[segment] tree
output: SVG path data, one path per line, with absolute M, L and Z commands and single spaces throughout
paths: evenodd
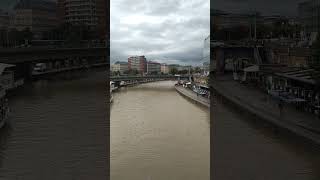
M 173 67 L 174 68 L 170 68 L 170 72 L 169 73 L 173 75 L 178 73 L 178 72 L 177 68 Z
M 201 73 L 201 68 L 199 67 L 195 67 L 194 72 L 197 73 Z
M 180 74 L 188 74 L 189 72 L 190 71 L 185 69 L 177 72 Z
M 132 75 L 136 75 L 139 74 L 139 71 L 135 69 L 132 69 L 124 71 L 124 74 Z

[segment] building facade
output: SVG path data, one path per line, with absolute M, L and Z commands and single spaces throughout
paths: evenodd
M 169 72 L 169 66 L 167 64 L 163 63 L 161 65 L 161 73 L 166 74 L 170 73 Z
M 311 49 L 307 48 L 274 48 L 272 49 L 273 57 L 273 64 L 281 64 L 285 65 L 289 67 L 308 67 L 312 62 L 312 53 Z
M 55 2 L 42 0 L 20 0 L 14 7 L 14 11 L 13 18 L 12 27 L 18 30 L 23 30 L 27 28 L 31 31 L 36 34 L 40 34 L 42 32 L 47 31 L 56 27 L 58 22 L 57 19 L 57 6 Z
M 300 19 L 300 23 L 302 24 L 304 28 L 307 33 L 318 32 L 319 32 L 320 28 L 320 0 L 311 0 L 300 3 L 298 6 L 298 10 Z
M 147 74 L 160 74 L 161 72 L 161 64 L 157 62 L 149 61 L 147 63 Z
M 10 17 L 8 13 L 4 12 L 3 13 L 0 9 L 0 29 L 8 29 L 10 20 Z
M 212 14 L 211 12 L 211 18 L 214 20 L 212 21 L 214 26 L 219 29 L 226 28 L 232 28 L 236 26 L 244 26 L 248 27 L 252 25 L 253 21 L 253 16 L 250 14 L 234 14 L 221 11 L 217 10 L 213 10 Z
M 76 0 L 78 1 L 72 0 L 58 0 L 58 12 L 59 22 L 60 24 L 65 23 L 76 25 L 85 25 L 92 29 L 96 29 L 98 32 L 101 39 L 105 39 L 106 37 L 107 16 L 106 11 L 107 11 L 106 2 L 105 0 Z
M 145 57 L 146 56 L 132 56 L 128 58 L 128 69 L 131 70 L 136 70 L 140 73 L 142 74 L 146 72 L 147 72 L 147 61 Z
M 123 74 L 128 71 L 128 63 L 126 62 L 122 62 L 119 61 L 115 62 L 115 63 L 111 65 L 111 71 L 114 72 L 120 72 L 118 73 Z
M 205 67 L 205 63 L 206 65 L 209 64 L 210 66 L 210 35 L 208 35 L 205 39 L 204 41 L 203 54 L 202 62 L 204 63 L 202 63 Z M 208 69 L 207 71 L 209 71 Z

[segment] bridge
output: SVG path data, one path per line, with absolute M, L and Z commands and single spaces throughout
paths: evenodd
M 37 47 L 32 47 L 28 48 L 22 48 L 0 49 L 0 63 L 15 64 L 16 68 L 15 76 L 20 77 L 27 78 L 32 76 L 32 72 L 34 64 L 39 62 L 48 64 L 46 65 L 54 69 L 64 68 L 68 66 L 79 65 L 84 64 L 84 60 L 86 65 L 102 64 L 107 62 L 108 51 L 107 47 L 90 47 L 68 48 L 53 48 L 43 47 L 45 48 Z
M 189 80 L 191 76 L 189 75 L 149 75 L 145 76 L 112 76 L 110 77 L 110 81 L 114 81 L 117 86 L 119 86 L 121 81 L 127 82 L 125 83 L 127 84 L 136 84 L 141 83 L 158 81 L 167 80 L 180 80 L 182 79 Z

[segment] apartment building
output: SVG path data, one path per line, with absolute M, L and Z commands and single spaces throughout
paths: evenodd
M 147 61 L 145 57 L 146 56 L 132 56 L 128 58 L 128 69 L 131 70 L 136 70 L 140 72 L 140 73 L 144 73 L 147 72 Z

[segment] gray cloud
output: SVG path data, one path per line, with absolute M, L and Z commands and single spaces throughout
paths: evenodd
M 111 44 L 110 48 L 112 62 L 119 60 L 126 61 L 129 55 L 144 55 L 149 59 L 156 60 L 160 62 L 187 64 L 199 64 L 202 58 L 203 44 L 204 39 L 210 34 L 210 0 L 162 0 L 158 1 L 144 0 L 118 0 L 116 1 L 111 1 Z

